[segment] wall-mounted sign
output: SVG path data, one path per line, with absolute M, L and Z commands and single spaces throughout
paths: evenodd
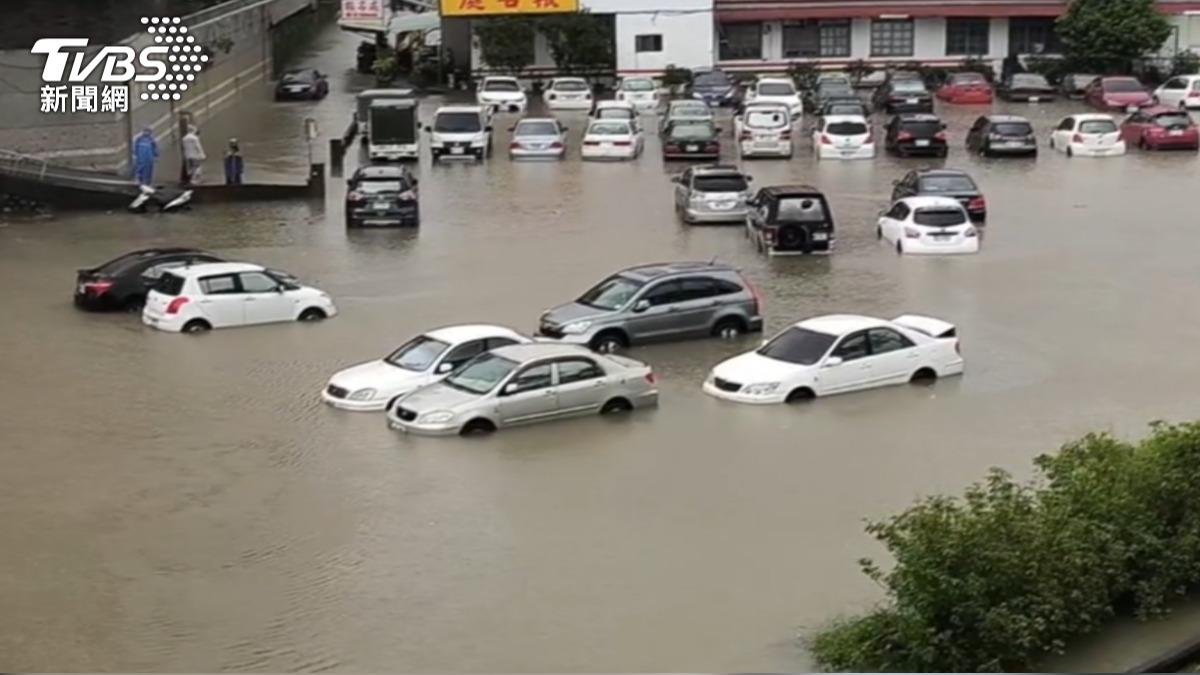
M 440 0 L 441 14 L 448 17 L 463 17 L 501 15 L 562 13 L 579 11 L 579 0 Z
M 339 22 L 344 28 L 364 30 L 386 31 L 391 18 L 391 12 L 390 3 L 385 0 L 342 0 Z

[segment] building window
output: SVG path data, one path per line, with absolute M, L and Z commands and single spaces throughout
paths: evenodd
M 659 52 L 663 51 L 663 39 L 661 34 L 650 34 L 646 35 L 639 35 L 635 36 L 635 51 L 639 53 L 648 52 Z
M 813 58 L 846 57 L 850 55 L 850 20 L 805 20 L 788 22 L 783 25 L 783 54 L 785 58 Z
M 719 56 L 721 60 L 739 60 L 762 59 L 762 23 L 734 23 L 720 25 L 720 51 Z
M 987 55 L 990 49 L 989 40 L 990 24 L 988 18 L 948 18 L 946 25 L 946 55 Z
M 871 26 L 871 56 L 912 56 L 914 52 L 914 25 L 912 19 L 874 19 Z
M 1011 18 L 1009 28 L 1009 53 L 1014 55 L 1025 54 L 1062 53 L 1062 46 L 1055 28 L 1055 18 Z

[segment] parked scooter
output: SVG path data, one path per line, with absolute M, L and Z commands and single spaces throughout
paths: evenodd
M 159 212 L 168 212 L 178 210 L 189 205 L 193 196 L 193 191 L 189 189 L 167 188 L 156 188 L 142 184 L 139 188 L 139 194 L 127 207 L 130 212 L 139 213 L 147 213 L 150 204 L 157 204 Z

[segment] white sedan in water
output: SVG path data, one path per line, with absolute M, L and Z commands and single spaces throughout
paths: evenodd
M 360 364 L 343 370 L 332 376 L 322 394 L 323 401 L 335 407 L 355 411 L 384 411 L 396 399 L 422 386 L 438 381 L 459 365 L 482 353 L 505 345 L 532 343 L 532 339 L 506 327 L 490 325 L 458 325 L 438 329 L 415 337 L 384 358 Z
M 552 79 L 543 94 L 543 99 L 547 109 L 554 111 L 559 110 L 576 110 L 591 111 L 594 105 L 591 87 L 585 79 L 576 77 L 564 77 Z
M 897 200 L 890 209 L 882 214 L 877 223 L 877 237 L 891 243 L 898 254 L 969 254 L 978 253 L 980 246 L 980 237 L 967 212 L 958 200 L 947 197 L 919 196 Z
M 582 142 L 581 157 L 586 160 L 597 159 L 607 159 L 624 160 L 635 159 L 641 154 L 644 143 L 643 133 L 639 125 L 634 121 L 610 119 L 594 119 L 589 123 Z
M 793 403 L 816 397 L 962 374 L 964 367 L 955 326 L 942 320 L 914 315 L 901 316 L 890 321 L 857 315 L 830 315 L 810 319 L 797 323 L 764 342 L 761 348 L 722 362 L 713 368 L 702 389 L 714 397 L 749 404 Z

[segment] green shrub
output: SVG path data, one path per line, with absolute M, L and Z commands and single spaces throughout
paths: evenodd
M 669 88 L 687 85 L 691 83 L 693 76 L 691 69 L 677 67 L 673 63 L 667 66 L 661 79 L 663 86 Z
M 1028 670 L 1049 653 L 1061 652 L 1071 638 L 1093 632 L 1117 613 L 1131 612 L 1142 619 L 1163 613 L 1168 602 L 1200 585 L 1200 423 L 1180 425 L 1155 424 L 1149 437 L 1133 445 L 1105 435 L 1091 435 L 1036 460 L 1037 476 L 1031 483 L 1019 483 L 997 469 L 959 498 L 929 497 L 891 519 L 870 524 L 867 529 L 891 551 L 895 565 L 886 572 L 870 560 L 859 561 L 864 572 L 887 591 L 887 603 L 867 616 L 836 622 L 812 638 L 811 649 L 825 669 L 852 671 L 962 672 Z
M 789 64 L 787 74 L 801 91 L 806 91 L 814 88 L 819 74 L 819 70 L 815 63 L 807 61 L 797 61 Z

